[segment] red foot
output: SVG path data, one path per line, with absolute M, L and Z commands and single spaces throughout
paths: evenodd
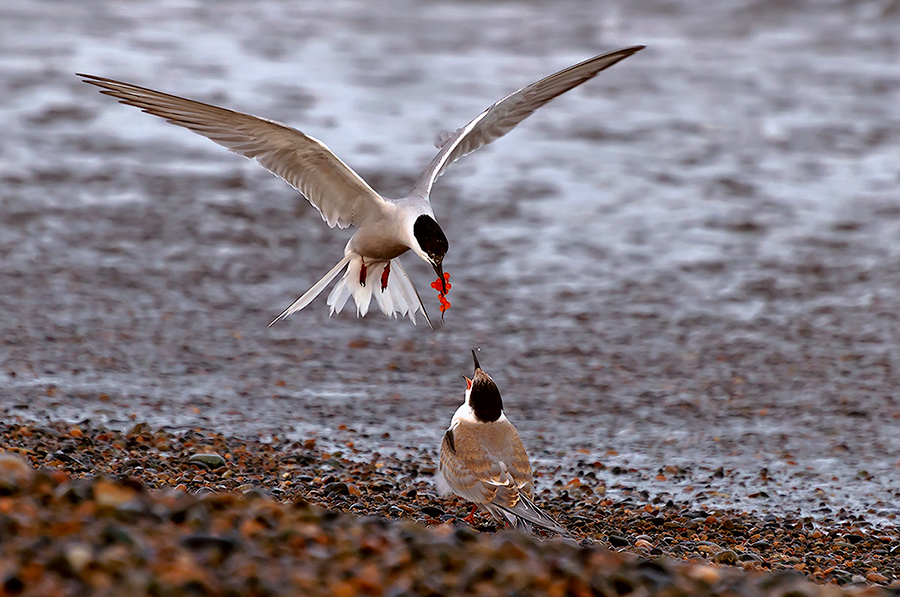
M 360 266 L 360 271 L 359 284 L 364 287 L 366 285 L 367 273 L 367 267 L 363 260 Z
M 390 271 L 390 261 L 388 261 L 384 268 L 381 278 L 381 289 L 383 293 L 387 288 Z
M 469 515 L 462 520 L 473 526 L 477 524 L 476 523 L 474 516 L 477 510 L 477 506 L 473 505 L 472 509 Z

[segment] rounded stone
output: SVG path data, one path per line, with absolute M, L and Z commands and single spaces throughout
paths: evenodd
M 226 461 L 221 455 L 214 453 L 205 453 L 201 454 L 194 454 L 189 459 L 189 463 L 198 463 L 203 465 L 210 469 L 214 469 L 226 466 Z

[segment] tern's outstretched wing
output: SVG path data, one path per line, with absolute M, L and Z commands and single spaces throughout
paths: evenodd
M 121 103 L 133 106 L 204 136 L 234 152 L 251 159 L 256 159 L 262 166 L 287 182 L 305 196 L 320 212 L 330 227 L 357 225 L 382 208 L 385 200 L 320 141 L 281 123 L 94 75 L 78 74 L 85 82 L 102 88 L 102 93 L 119 99 Z
M 512 93 L 491 106 L 468 124 L 445 137 L 438 153 L 417 180 L 413 193 L 427 197 L 434 182 L 452 162 L 502 137 L 537 109 L 556 97 L 588 81 L 600 72 L 644 48 L 644 46 L 634 46 L 600 55 L 560 71 Z

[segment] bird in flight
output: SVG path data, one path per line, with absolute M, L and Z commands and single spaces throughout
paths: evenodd
M 433 327 L 421 298 L 398 258 L 409 250 L 432 266 L 438 278 L 432 285 L 439 293 L 442 314 L 450 304 L 444 297 L 450 288 L 449 275 L 443 272 L 443 261 L 450 244 L 435 218 L 429 198 L 432 186 L 450 163 L 498 139 L 547 102 L 593 78 L 597 74 L 645 47 L 633 46 L 596 56 L 532 83 L 494 103 L 465 126 L 440 137 L 437 154 L 426 167 L 407 196 L 395 200 L 383 197 L 320 141 L 282 123 L 99 76 L 77 73 L 85 82 L 100 87 L 102 93 L 206 137 L 241 156 L 252 159 L 299 191 L 319 212 L 330 227 L 357 229 L 345 246 L 343 259 L 273 320 L 272 324 L 308 306 L 339 274 L 344 273 L 327 298 L 332 315 L 341 311 L 351 296 L 355 299 L 358 317 L 367 314 L 373 295 L 380 310 L 390 317 L 407 316 L 415 324 L 420 309 L 428 325 Z

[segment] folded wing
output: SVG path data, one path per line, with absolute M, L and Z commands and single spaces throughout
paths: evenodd
M 536 110 L 551 100 L 591 79 L 600 72 L 644 48 L 644 46 L 633 46 L 601 55 L 567 68 L 512 93 L 494 104 L 465 126 L 452 133 L 441 137 L 442 143 L 439 152 L 417 180 L 414 193 L 427 197 L 434 182 L 452 162 L 502 137 Z
M 530 495 L 532 490 L 531 468 L 525 451 L 516 433 L 514 440 L 500 446 L 501 439 L 474 435 L 472 425 L 462 424 L 447 431 L 442 442 L 440 458 L 440 471 L 448 489 L 468 500 L 479 504 L 494 503 L 500 506 L 512 507 L 518 500 L 521 494 Z M 515 430 L 507 422 L 508 429 Z
M 511 514 L 520 519 L 532 524 L 557 533 L 565 537 L 570 537 L 569 531 L 541 510 L 525 495 L 520 495 L 516 503 L 509 507 L 497 504 L 502 510 Z
M 238 154 L 257 161 L 265 168 L 287 182 L 305 196 L 319 211 L 329 226 L 345 227 L 359 224 L 367 218 L 378 213 L 386 201 L 320 141 L 286 125 L 273 121 L 114 80 L 86 74 L 78 74 L 85 82 L 101 88 L 101 93 L 117 98 L 122 103 L 133 106 L 204 136 Z

